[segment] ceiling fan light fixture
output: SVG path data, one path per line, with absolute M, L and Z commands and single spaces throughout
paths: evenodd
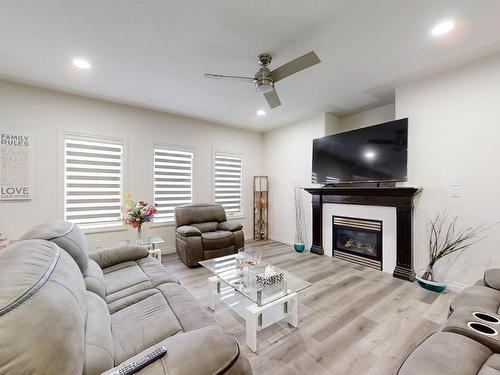
M 273 91 L 274 89 L 273 85 L 267 84 L 256 85 L 256 91 L 262 94 L 264 94 Z
M 255 84 L 256 90 L 259 93 L 264 94 L 270 92 L 274 90 L 274 83 L 272 80 L 268 79 L 260 79 L 262 80 L 257 80 Z

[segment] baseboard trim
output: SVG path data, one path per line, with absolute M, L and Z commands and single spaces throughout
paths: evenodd
M 459 293 L 460 292 L 464 290 L 468 286 L 459 283 L 453 282 L 446 280 L 447 288 L 451 291 Z
M 275 241 L 283 243 L 289 245 L 293 246 L 294 242 L 283 238 L 280 238 L 271 234 L 269 237 L 269 239 Z
M 161 253 L 164 254 L 172 254 L 176 252 L 175 246 L 169 246 L 161 248 Z

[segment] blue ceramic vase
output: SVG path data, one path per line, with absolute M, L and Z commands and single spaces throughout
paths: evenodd
M 303 243 L 294 243 L 294 248 L 296 252 L 300 252 L 300 253 L 304 252 L 305 248 L 305 244 Z

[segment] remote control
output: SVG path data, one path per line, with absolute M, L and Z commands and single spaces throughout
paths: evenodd
M 113 375 L 128 375 L 133 374 L 145 367 L 156 360 L 164 356 L 167 352 L 166 347 L 160 347 L 146 355 L 142 358 L 132 362 L 128 364 L 120 369 L 113 372 Z

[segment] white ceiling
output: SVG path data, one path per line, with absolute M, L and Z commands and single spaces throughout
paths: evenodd
M 264 130 L 302 119 L 322 111 L 345 114 L 391 102 L 396 85 L 500 50 L 500 0 L 274 0 L 270 1 L 206 0 L 1 0 L 0 5 L 0 77 L 141 106 L 256 130 Z M 258 68 L 256 58 L 259 53 L 270 52 L 273 57 L 271 69 L 312 50 L 316 52 L 323 62 L 276 84 L 282 106 L 270 112 L 263 97 L 248 83 L 205 79 L 204 72 L 252 76 Z M 430 36 L 431 28 L 444 17 L 456 20 L 457 26 L 448 36 L 437 38 Z M 88 71 L 79 71 L 70 64 L 76 55 L 88 58 L 94 67 Z M 257 118 L 256 110 L 263 108 L 269 113 Z

